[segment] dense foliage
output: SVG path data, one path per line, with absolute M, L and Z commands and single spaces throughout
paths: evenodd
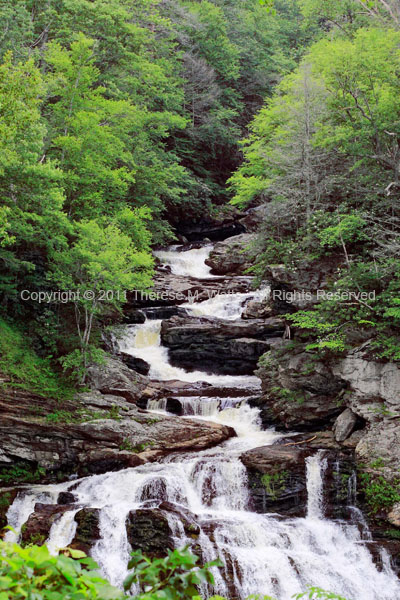
M 337 351 L 345 350 L 354 338 L 354 331 L 367 330 L 367 338 L 373 338 L 372 351 L 380 358 L 400 360 L 399 298 L 400 284 L 400 128 L 399 93 L 400 35 L 395 3 L 365 2 L 361 0 L 349 0 L 343 3 L 331 2 L 320 3 L 313 0 L 302 0 L 300 4 L 307 22 L 320 24 L 321 39 L 312 45 L 295 70 L 281 81 L 272 97 L 255 117 L 248 136 L 243 143 L 245 161 L 229 181 L 234 194 L 233 202 L 241 207 L 262 204 L 265 208 L 256 270 L 261 277 L 269 263 L 284 263 L 294 273 L 308 265 L 313 268 L 323 263 L 328 275 L 328 290 L 333 293 L 311 309 L 291 316 L 292 323 L 301 330 L 311 346 Z
M 213 583 L 214 579 L 209 568 L 218 566 L 219 560 L 201 567 L 197 566 L 198 558 L 185 549 L 169 551 L 167 558 L 150 560 L 143 556 L 140 552 L 133 553 L 129 568 L 133 569 L 123 585 L 128 593 L 133 583 L 139 587 L 129 596 L 112 586 L 99 575 L 97 564 L 82 552 L 77 550 L 66 550 L 58 556 L 51 556 L 46 546 L 28 546 L 24 548 L 18 545 L 0 541 L 0 600 L 25 600 L 26 598 L 38 600 L 129 600 L 192 600 L 201 600 L 199 585 Z M 307 592 L 297 595 L 298 599 L 346 600 L 342 597 L 311 587 Z M 209 600 L 225 600 L 216 596 Z M 265 596 L 258 600 L 274 600 Z
M 224 184 L 240 162 L 239 142 L 249 122 L 282 75 L 293 69 L 308 43 L 319 29 L 317 24 L 305 26 L 298 4 L 290 0 L 279 0 L 272 12 L 255 0 L 138 0 L 0 0 L 0 303 L 4 318 L 24 323 L 37 353 L 61 359 L 66 371 L 82 382 L 87 361 L 102 358 L 98 351 L 99 324 L 115 318 L 123 303 L 122 291 L 133 288 L 144 289 L 151 284 L 150 245 L 173 239 L 176 224 L 198 220 L 223 209 L 229 195 Z M 95 291 L 95 302 L 80 299 L 72 302 L 51 296 L 53 291 Z M 97 294 L 104 289 L 112 291 L 100 304 Z M 37 300 L 37 293 L 50 293 L 50 299 Z

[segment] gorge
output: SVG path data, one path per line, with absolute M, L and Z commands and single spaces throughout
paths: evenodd
M 7 518 L 14 531 L 7 532 L 6 539 L 26 539 L 40 530 L 52 553 L 68 545 L 87 549 L 113 584 L 120 586 L 127 573 L 129 551 L 140 548 L 151 556 L 162 556 L 167 548 L 188 546 L 205 561 L 220 557 L 224 567 L 215 570 L 215 586 L 201 590 L 205 598 L 214 594 L 243 600 L 252 594 L 270 595 L 278 600 L 287 600 L 309 585 L 317 585 L 353 600 L 393 600 L 400 597 L 400 585 L 387 551 L 374 541 L 357 502 L 351 448 L 340 448 L 330 437 L 318 442 L 318 434 L 298 434 L 295 425 L 291 430 L 266 425 L 260 406 L 260 381 L 252 372 L 260 356 L 270 348 L 282 348 L 284 331 L 280 317 L 242 318 L 250 303 L 262 303 L 268 299 L 268 284 L 257 291 L 251 291 L 251 277 L 212 275 L 206 263 L 212 244 L 191 248 L 174 247 L 156 254 L 160 262 L 159 281 L 176 278 L 185 295 L 189 289 L 203 290 L 203 301 L 158 306 L 139 306 L 134 309 L 146 317 L 143 322 L 116 327 L 112 340 L 116 359 L 140 359 L 148 368 L 148 378 L 159 392 L 138 390 L 136 400 L 141 412 L 121 419 L 143 417 L 156 428 L 168 414 L 178 428 L 188 422 L 194 431 L 208 424 L 224 428 L 217 438 L 195 448 L 195 432 L 187 447 L 160 451 L 154 441 L 135 450 L 128 434 L 114 455 L 133 453 L 139 465 L 82 477 L 73 474 L 60 484 L 23 486 L 8 510 Z M 134 401 L 121 388 L 117 392 L 122 407 Z M 207 298 L 207 287 L 218 285 L 218 293 Z M 98 432 L 114 422 L 98 419 Z M 116 387 L 106 390 L 104 384 L 99 393 L 115 393 Z M 299 404 L 292 409 L 300 413 L 303 405 Z M 333 410 L 332 419 L 343 411 Z

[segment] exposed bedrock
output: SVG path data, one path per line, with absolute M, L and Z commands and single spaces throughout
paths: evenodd
M 188 510 L 169 502 L 164 501 L 158 507 L 143 508 L 136 510 L 130 511 L 126 521 L 128 540 L 133 550 L 142 550 L 148 557 L 162 557 L 166 556 L 168 549 L 175 549 L 174 534 L 174 524 L 179 522 L 192 546 L 192 550 L 196 551 L 196 541 L 200 532 L 200 527 L 196 522 L 196 518 Z
M 259 357 L 274 345 L 280 344 L 284 329 L 283 322 L 279 319 L 252 320 L 232 321 L 208 317 L 201 317 L 186 319 L 175 317 L 162 323 L 161 334 L 162 342 L 169 350 L 169 358 L 171 363 L 189 370 L 196 369 L 223 374 L 251 374 L 256 366 Z
M 258 373 L 262 383 L 262 395 L 252 403 L 261 408 L 264 424 L 275 424 L 278 428 L 312 432 L 322 428 L 326 429 L 325 436 L 329 435 L 331 447 L 353 450 L 358 465 L 359 477 L 358 485 L 360 506 L 364 506 L 366 513 L 370 512 L 375 536 L 387 538 L 393 534 L 390 544 L 398 540 L 400 521 L 396 519 L 396 499 L 399 489 L 400 453 L 400 368 L 398 364 L 376 360 L 368 342 L 339 357 L 320 358 L 315 352 L 305 350 L 305 345 L 288 343 L 285 348 L 273 349 L 261 358 Z M 372 490 L 376 488 L 376 494 L 383 494 L 384 499 L 378 512 L 370 507 L 374 505 Z
M 249 482 L 250 505 L 253 510 L 262 513 L 274 512 L 287 516 L 305 517 L 307 510 L 307 459 L 317 451 L 315 447 L 308 443 L 307 436 L 300 436 L 282 439 L 276 444 L 253 449 L 242 454 L 241 459 L 247 470 Z M 326 462 L 324 494 L 324 510 L 327 515 L 338 517 L 347 517 L 347 504 L 349 500 L 349 480 L 354 470 L 354 466 L 349 452 L 332 449 L 328 447 L 324 451 Z M 319 450 L 324 447 L 324 442 L 320 439 L 318 443 Z
M 227 239 L 215 245 L 205 263 L 212 268 L 212 273 L 219 275 L 233 275 L 244 274 L 254 263 L 256 251 L 253 247 L 256 238 L 254 234 L 245 233 Z
M 274 423 L 280 428 L 310 431 L 316 431 L 322 427 L 333 425 L 336 418 L 343 410 L 343 398 L 346 382 L 339 377 L 335 376 L 327 365 L 315 358 L 314 353 L 308 353 L 301 345 L 295 348 L 284 345 L 262 357 L 257 374 L 260 378 L 262 383 L 262 395 L 258 403 L 262 411 L 262 417 L 265 424 Z
M 70 417 L 67 423 L 47 418 L 47 414 L 56 414 L 59 407 L 56 402 L 52 405 L 50 400 L 43 408 L 43 399 L 19 390 L 1 391 L 0 406 L 2 417 L 0 432 L 2 443 L 0 466 L 3 470 L 4 478 L 0 483 L 12 486 L 12 471 L 7 475 L 9 469 L 18 464 L 37 481 L 38 477 L 49 481 L 65 479 L 72 473 L 83 475 L 106 472 L 134 466 L 156 459 L 170 452 L 181 450 L 201 450 L 218 444 L 236 434 L 231 428 L 214 423 L 200 422 L 168 416 L 150 414 L 120 396 L 105 394 L 96 391 L 80 394 L 71 406 L 63 405 L 63 411 L 70 409 Z

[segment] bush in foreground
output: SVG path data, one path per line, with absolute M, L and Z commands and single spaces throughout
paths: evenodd
M 133 554 L 129 566 L 132 571 L 125 581 L 125 593 L 111 585 L 99 575 L 98 566 L 93 560 L 80 551 L 68 549 L 57 557 L 51 556 L 46 546 L 28 546 L 23 548 L 17 544 L 0 541 L 0 600 L 192 600 L 201 600 L 199 589 L 200 584 L 212 584 L 214 580 L 210 568 L 221 565 L 219 561 L 214 561 L 201 567 L 197 566 L 198 557 L 194 556 L 188 549 L 169 551 L 167 558 L 151 560 L 139 552 Z M 342 597 L 311 587 L 308 591 L 297 595 L 295 600 L 346 600 Z M 266 596 L 253 596 L 250 600 L 275 600 Z M 217 595 L 209 600 L 225 600 Z M 132 595 L 126 595 L 130 590 Z

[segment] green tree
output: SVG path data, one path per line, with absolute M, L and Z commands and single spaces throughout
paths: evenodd
M 63 210 L 62 172 L 52 162 L 44 160 L 43 147 L 46 130 L 40 115 L 41 100 L 44 90 L 41 76 L 32 59 L 24 63 L 13 64 L 12 56 L 9 52 L 5 57 L 5 61 L 0 67 L 0 143 L 2 150 L 0 160 L 0 199 L 2 206 L 2 212 L 7 224 L 7 235 L 2 241 L 3 247 L 0 251 L 0 291 L 3 301 L 3 307 L 7 306 L 8 299 L 14 303 L 17 292 L 21 285 L 39 287 L 45 282 L 43 267 L 47 261 L 50 253 L 56 249 L 64 248 L 69 225 Z
M 110 214 L 122 205 L 126 197 L 130 184 L 134 179 L 134 167 L 131 155 L 126 148 L 121 132 L 134 117 L 134 109 L 129 102 L 112 100 L 105 98 L 105 89 L 97 84 L 99 72 L 94 63 L 93 46 L 94 42 L 81 35 L 72 43 L 70 52 L 56 43 L 51 43 L 46 53 L 46 60 L 52 69 L 48 76 L 48 94 L 49 100 L 46 106 L 46 115 L 50 123 L 49 136 L 48 155 L 57 160 L 64 174 L 66 198 L 66 209 L 72 218 L 93 218 L 105 213 Z
M 58 253 L 53 256 L 54 264 L 51 279 L 59 285 L 62 290 L 71 292 L 71 300 L 74 306 L 76 327 L 80 347 L 62 360 L 65 368 L 73 369 L 82 384 L 85 380 L 88 363 L 99 358 L 99 354 L 91 344 L 94 321 L 113 309 L 118 311 L 126 300 L 126 292 L 134 289 L 143 290 L 151 286 L 151 280 L 153 260 L 148 250 L 146 233 L 139 233 L 144 243 L 137 248 L 130 237 L 113 224 L 102 226 L 94 220 L 77 223 L 75 228 L 76 238 L 67 252 Z M 145 227 L 139 215 L 132 214 L 131 223 L 135 219 L 135 230 Z

